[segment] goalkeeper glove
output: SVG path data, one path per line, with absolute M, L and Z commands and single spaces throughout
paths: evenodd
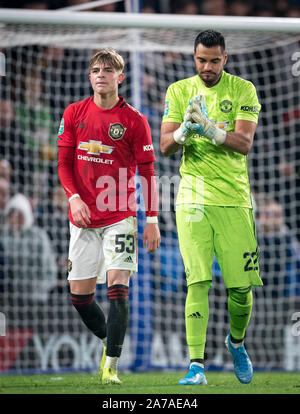
M 194 102 L 194 97 L 190 102 L 185 113 L 183 122 L 178 129 L 174 131 L 173 135 L 174 141 L 180 145 L 186 145 L 189 141 L 191 137 L 191 132 L 190 128 L 192 119 L 192 115 Z
M 191 133 L 190 126 L 192 125 L 191 122 L 183 122 L 178 129 L 174 131 L 173 136 L 174 141 L 180 145 L 186 145 L 189 141 L 191 137 Z
M 200 135 L 202 135 L 208 138 L 216 145 L 221 145 L 225 142 L 226 136 L 226 132 L 221 129 L 217 127 L 209 120 L 207 115 L 206 108 L 205 97 L 202 95 L 197 95 L 193 101 L 194 102 L 193 109 L 191 115 L 193 123 L 189 126 L 189 130 L 197 132 Z

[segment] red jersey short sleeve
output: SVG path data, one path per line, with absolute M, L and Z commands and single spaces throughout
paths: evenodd
M 81 198 L 88 206 L 91 212 L 91 227 L 99 227 L 109 225 L 136 214 L 135 181 L 136 165 L 155 161 L 155 157 L 150 130 L 146 117 L 129 105 L 120 97 L 118 104 L 110 109 L 99 108 L 91 97 L 82 101 L 72 104 L 65 110 L 60 127 L 58 137 L 58 147 L 73 147 L 69 149 L 73 152 L 73 178 L 74 184 Z M 70 214 L 69 219 L 75 224 Z

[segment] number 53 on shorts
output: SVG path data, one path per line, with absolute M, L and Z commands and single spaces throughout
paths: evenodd
M 69 250 L 69 280 L 79 280 L 97 277 L 97 283 L 106 283 L 106 274 L 108 270 L 113 269 L 128 270 L 131 276 L 137 269 L 137 232 L 136 217 L 130 216 L 121 221 L 105 227 L 84 229 L 74 226 L 71 222 L 70 227 L 71 236 Z
M 117 234 L 115 237 L 115 252 L 118 253 L 122 253 L 126 252 L 129 254 L 133 254 L 135 251 L 135 239 L 134 235 L 130 234 Z

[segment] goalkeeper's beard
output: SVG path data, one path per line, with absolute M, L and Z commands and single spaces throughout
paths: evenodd
M 211 87 L 218 83 L 222 75 L 222 70 L 220 73 L 210 72 L 198 72 L 198 74 L 205 86 Z

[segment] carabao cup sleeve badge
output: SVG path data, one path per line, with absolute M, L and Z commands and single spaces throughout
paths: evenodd
M 64 118 L 62 118 L 60 124 L 59 128 L 58 135 L 61 135 L 64 131 Z

